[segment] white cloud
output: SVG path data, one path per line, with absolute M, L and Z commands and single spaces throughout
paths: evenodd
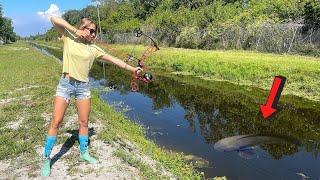
M 14 30 L 18 35 L 22 37 L 26 37 L 31 35 L 35 35 L 39 33 L 46 33 L 44 32 L 52 27 L 52 25 L 50 22 L 43 19 L 38 15 L 35 13 L 31 13 L 33 14 L 14 14 L 10 15 L 10 17 L 13 21 Z M 28 21 L 25 20 L 28 19 Z
M 56 16 L 60 17 L 62 13 L 59 11 L 59 7 L 57 5 L 53 4 L 51 4 L 49 8 L 49 9 L 44 12 L 42 11 L 38 11 L 37 13 L 41 18 L 46 20 L 49 21 L 51 16 Z

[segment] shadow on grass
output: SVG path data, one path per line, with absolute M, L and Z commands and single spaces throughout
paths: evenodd
M 68 152 L 78 139 L 78 130 L 69 130 L 66 132 L 72 135 L 72 136 L 68 138 L 62 146 L 60 150 L 57 154 L 55 154 L 51 160 L 51 166 L 57 161 L 65 154 Z M 89 128 L 88 132 L 89 138 L 88 146 L 89 144 L 90 146 L 90 138 L 91 136 L 96 134 L 94 128 Z

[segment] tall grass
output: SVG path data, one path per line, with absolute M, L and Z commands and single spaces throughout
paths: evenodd
M 174 48 L 162 48 L 146 61 L 148 65 L 158 70 L 174 72 L 196 75 L 206 79 L 226 81 L 241 85 L 246 85 L 258 87 L 264 89 L 270 89 L 274 76 L 279 75 L 287 77 L 287 82 L 284 89 L 284 94 L 290 94 L 318 101 L 320 100 L 320 81 L 319 77 L 320 73 L 320 58 L 309 57 L 296 55 L 281 55 L 266 53 L 261 53 L 250 51 L 227 51 L 197 50 Z M 134 46 L 130 45 L 115 45 L 114 48 L 121 51 L 130 52 Z M 134 47 L 134 54 L 137 56 L 141 55 L 145 47 L 141 46 Z M 101 47 L 106 47 L 103 43 Z

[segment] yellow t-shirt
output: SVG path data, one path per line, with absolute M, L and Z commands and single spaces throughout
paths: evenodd
M 95 45 L 90 43 L 87 44 L 79 41 L 79 40 L 75 38 L 75 36 L 68 31 L 67 32 L 67 29 L 62 37 L 63 43 L 64 41 L 63 58 L 63 73 L 69 73 L 69 76 L 73 77 L 75 79 L 80 81 L 87 82 L 89 81 L 88 77 L 89 71 L 91 68 L 93 63 L 96 58 L 99 58 L 105 54 L 106 54 L 102 49 Z

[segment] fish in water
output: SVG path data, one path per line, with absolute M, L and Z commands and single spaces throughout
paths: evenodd
M 267 144 L 278 144 L 286 142 L 288 142 L 288 139 L 283 138 L 274 136 L 251 135 L 237 135 L 239 136 L 234 136 L 225 138 L 220 140 L 214 144 L 214 148 L 216 151 L 223 152 L 238 152 L 239 156 L 240 156 L 246 159 L 250 159 L 255 156 L 254 150 L 256 145 Z
M 298 175 L 303 179 L 301 180 L 305 180 L 310 178 L 311 177 L 304 175 L 306 174 L 300 173 L 295 173 Z

